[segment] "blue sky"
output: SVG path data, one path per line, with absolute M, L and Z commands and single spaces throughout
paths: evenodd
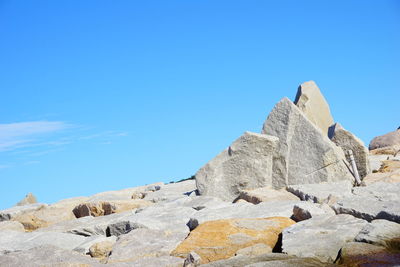
M 176 1 L 0 1 L 0 209 L 12 206 L 29 192 L 33 192 L 41 202 L 50 203 L 65 198 L 130 187 L 160 181 L 167 182 L 189 177 L 246 130 L 260 132 L 263 122 L 275 103 L 285 96 L 294 99 L 298 85 L 304 81 L 315 80 L 328 101 L 335 120 L 356 134 L 367 144 L 373 137 L 394 130 L 399 126 L 400 68 L 400 1 L 364 1 Z

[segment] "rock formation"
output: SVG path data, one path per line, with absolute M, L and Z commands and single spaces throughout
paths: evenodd
M 31 204 L 37 203 L 37 199 L 36 198 L 32 193 L 28 193 L 23 199 L 16 204 L 16 206 L 21 206 Z
M 344 162 L 345 158 L 343 152 L 322 133 L 289 99 L 283 98 L 273 109 L 264 123 L 262 133 L 278 137 L 279 139 L 279 145 L 276 153 L 274 157 L 273 167 L 272 184 L 275 188 L 281 188 L 288 185 L 305 184 L 309 184 L 325 182 L 336 182 L 342 180 L 352 180 L 353 178 Z
M 400 261 L 400 156 L 390 152 L 393 146 L 368 154 L 361 142 L 351 133 L 336 125 L 332 128 L 331 141 L 325 131 L 326 122 L 331 121 L 329 107 L 314 83 L 308 82 L 300 86 L 296 102 L 298 107 L 285 98 L 277 104 L 265 122 L 262 134 L 247 132 L 198 171 L 196 178 L 168 184 L 159 183 L 64 200 L 52 204 L 32 203 L 30 196 L 18 206 L 0 211 L 0 266 L 36 267 L 51 266 L 123 267 L 128 266 L 212 267 L 301 266 L 319 267 L 334 266 L 397 266 Z M 353 150 L 362 175 L 367 174 L 363 180 L 364 186 L 355 187 L 351 176 L 345 164 L 346 160 L 343 150 Z M 368 162 L 372 163 L 374 173 L 368 173 Z M 325 114 L 322 118 L 315 115 Z
M 230 146 L 209 162 L 196 173 L 196 182 L 200 195 L 206 195 L 215 196 L 225 200 L 233 201 L 239 195 L 241 190 L 246 189 L 253 189 L 270 185 L 272 184 L 272 169 L 273 163 L 272 158 L 278 142 L 278 138 L 271 136 L 248 132 L 246 132 Z
M 370 143 L 369 145 L 369 149 L 372 150 L 380 148 L 383 148 L 395 146 L 400 146 L 400 130 L 398 129 L 396 130 L 388 133 L 384 135 L 375 137 Z
M 350 161 L 348 155 L 348 151 L 352 150 L 360 177 L 363 178 L 371 172 L 370 162 L 368 158 L 369 152 L 362 141 L 353 134 L 342 127 L 339 123 L 336 123 L 329 128 L 329 137 L 337 146 L 341 147 L 346 156 L 349 163 Z
M 327 102 L 314 81 L 309 81 L 299 85 L 298 89 L 294 103 L 304 114 L 309 120 L 321 130 L 323 134 L 327 134 L 329 128 L 334 122 L 330 110 L 329 106 Z

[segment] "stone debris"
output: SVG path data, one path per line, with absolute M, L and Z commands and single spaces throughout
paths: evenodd
M 301 266 L 397 266 L 400 260 L 400 155 L 399 130 L 374 139 L 371 143 L 369 152 L 357 137 L 337 124 L 328 129 L 333 123 L 329 106 L 314 82 L 310 81 L 300 85 L 294 105 L 287 97 L 278 102 L 265 121 L 261 134 L 246 132 L 226 149 L 205 165 L 192 178 L 166 184 L 156 183 L 137 187 L 99 193 L 94 195 L 67 199 L 51 204 L 36 203 L 36 198 L 30 194 L 16 206 L 0 211 L 0 266 L 15 266 L 30 267 L 55 266 L 59 267 L 96 266 L 122 267 L 163 266 L 175 267 L 214 266 L 256 267 Z M 362 186 L 354 187 L 354 179 L 348 167 L 347 150 L 352 150 L 355 156 L 359 172 L 363 180 Z

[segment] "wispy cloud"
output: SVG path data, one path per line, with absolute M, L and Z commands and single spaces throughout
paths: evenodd
M 42 135 L 47 134 L 58 132 L 66 129 L 72 126 L 64 122 L 58 121 L 32 121 L 30 122 L 24 122 L 4 124 L 0 124 L 0 151 L 8 151 L 31 145 L 36 141 L 36 138 Z

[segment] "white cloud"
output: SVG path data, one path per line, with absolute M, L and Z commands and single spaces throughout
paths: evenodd
M 71 126 L 61 121 L 32 121 L 30 122 L 24 122 L 5 124 L 0 124 L 0 151 L 7 151 L 12 150 L 32 144 L 38 136 L 42 135 L 61 131 L 66 129 Z

